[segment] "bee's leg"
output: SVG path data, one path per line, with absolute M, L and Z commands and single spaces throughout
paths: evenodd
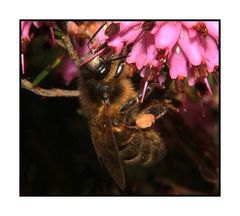
M 122 113 L 126 111 L 131 108 L 132 108 L 138 104 L 139 103 L 139 99 L 138 94 L 137 96 L 132 98 L 125 103 L 120 109 L 120 113 L 121 111 Z
M 141 92 L 140 91 L 137 95 L 129 100 L 121 107 L 120 112 L 124 112 L 130 108 L 131 108 L 138 104 L 139 103 L 142 96 Z M 149 97 L 153 91 L 154 89 L 154 88 L 158 85 L 153 83 L 148 86 L 145 94 L 145 98 Z
M 148 114 L 152 114 L 154 116 L 155 120 L 157 120 L 164 116 L 167 112 L 168 111 L 168 107 L 164 105 L 162 101 L 154 100 L 152 100 L 151 102 L 146 105 L 145 106 L 139 114 L 139 115 Z
M 141 93 L 138 93 L 137 95 L 129 100 L 120 108 L 120 112 L 125 114 L 126 119 L 124 122 L 129 128 L 136 129 L 140 129 L 135 124 L 136 117 L 143 114 L 151 114 L 153 115 L 155 120 L 159 119 L 165 115 L 169 109 L 171 109 L 177 112 L 179 111 L 178 106 L 179 108 L 179 104 L 177 104 L 177 100 L 174 99 L 150 100 L 145 103 L 140 104 Z M 157 84 L 153 83 L 148 86 L 148 87 L 146 91 L 145 98 L 145 99 L 150 96 L 154 89 L 159 87 Z
M 108 106 L 110 106 L 110 94 L 109 93 L 111 89 L 108 85 L 105 85 L 101 88 L 103 88 L 102 92 L 103 90 L 102 101 Z
M 124 64 L 125 58 L 123 59 L 121 59 L 117 67 L 117 69 L 115 73 L 114 78 L 117 79 L 122 73 L 124 68 Z
M 125 114 L 124 120 L 123 121 L 126 127 L 130 129 L 137 129 L 137 130 L 151 127 L 154 122 L 161 118 L 166 114 L 169 109 L 171 109 L 178 112 L 179 111 L 176 107 L 172 105 L 170 100 L 158 101 L 160 100 L 151 100 L 139 109 L 135 111 L 132 110 L 134 109 L 128 109 Z M 141 124 L 140 125 L 138 119 L 146 119 L 144 120 L 140 120 Z M 150 114 L 152 116 L 151 118 L 147 117 Z M 143 116 L 145 115 L 146 117 Z
M 120 154 L 126 164 L 131 165 L 136 165 L 138 164 L 146 167 L 154 165 L 156 163 L 164 157 L 166 153 L 166 150 L 165 145 L 159 134 L 157 133 L 153 130 L 149 130 L 145 131 L 135 132 L 132 138 L 123 149 L 120 150 Z
M 179 108 L 172 103 L 174 102 L 170 99 L 164 99 L 160 101 L 155 99 L 156 100 L 152 100 L 145 104 L 142 108 L 141 112 L 138 113 L 138 116 L 146 114 L 152 114 L 154 117 L 155 121 L 163 117 L 168 111 L 170 109 L 176 112 L 179 112 Z
M 146 99 L 153 93 L 154 89 L 160 89 L 161 88 L 157 83 L 151 82 L 153 83 L 148 84 L 144 97 L 144 99 Z M 138 97 L 141 98 L 142 96 L 142 92 L 139 92 L 139 93 Z
M 125 65 L 125 61 L 128 56 L 129 51 L 129 47 L 128 46 L 124 49 L 123 49 L 119 57 L 116 58 L 111 60 L 111 61 L 120 60 L 118 64 L 117 68 L 115 72 L 114 78 L 116 79 L 121 75 L 124 70 Z
M 141 92 L 139 92 L 136 96 L 127 101 L 120 109 L 120 112 L 124 112 L 126 111 L 130 108 L 132 108 L 137 105 L 140 101 L 141 95 L 142 97 Z M 146 91 L 145 98 L 147 98 L 152 92 L 154 90 L 150 87 L 148 87 Z

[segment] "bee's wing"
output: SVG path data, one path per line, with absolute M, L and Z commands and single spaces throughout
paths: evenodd
M 104 110 L 99 113 L 90 117 L 90 121 L 89 123 L 92 140 L 96 152 L 99 160 L 101 164 L 105 167 L 110 175 L 121 189 L 125 189 L 125 183 L 124 172 L 123 168 L 122 161 L 120 158 L 114 134 L 113 135 L 111 120 L 108 114 Z

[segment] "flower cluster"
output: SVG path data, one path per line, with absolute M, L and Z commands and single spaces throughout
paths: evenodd
M 188 84 L 188 86 L 204 86 L 212 96 L 212 89 L 208 82 L 208 76 L 212 73 L 217 75 L 219 68 L 219 21 L 125 21 L 103 22 L 83 22 L 79 24 L 70 21 L 66 23 L 66 28 L 71 37 L 72 43 L 76 50 L 79 57 L 83 57 L 91 51 L 87 45 L 88 39 L 95 42 L 91 45 L 93 50 L 97 47 L 105 47 L 106 45 L 113 48 L 117 55 L 121 56 L 126 45 L 131 48 L 126 58 L 126 62 L 138 71 L 144 80 L 142 92 L 142 101 L 144 98 L 145 92 L 149 82 L 158 82 L 163 89 L 167 84 L 169 80 L 175 82 L 177 91 L 182 93 L 182 97 L 183 105 L 185 99 L 184 86 Z M 39 28 L 44 25 L 49 27 L 51 34 L 52 44 L 58 43 L 54 36 L 54 32 L 57 22 L 21 21 L 21 45 L 22 71 L 25 72 L 24 59 L 24 55 L 26 47 L 32 37 L 30 33 L 32 26 Z M 59 70 L 67 85 L 78 76 L 78 70 L 70 58 L 66 57 Z M 94 35 L 94 40 L 89 39 Z M 102 23 L 102 28 L 98 28 Z M 80 37 L 81 43 L 78 42 Z M 94 56 L 99 55 L 95 53 Z
M 31 27 L 33 26 L 37 28 L 41 28 L 43 25 L 47 25 L 49 27 L 51 35 L 52 41 L 53 46 L 56 42 L 55 39 L 53 26 L 55 25 L 55 22 L 50 22 L 52 21 L 47 22 L 39 21 L 21 21 L 21 57 L 22 73 L 25 73 L 25 65 L 24 54 L 26 50 L 27 45 L 30 41 L 32 39 L 32 35 L 30 33 Z
M 166 73 L 164 73 L 162 69 L 167 65 L 169 69 L 170 78 L 179 82 L 183 82 L 184 79 L 187 79 L 189 86 L 193 86 L 198 82 L 204 82 L 210 94 L 212 95 L 212 91 L 209 85 L 207 77 L 211 73 L 218 70 L 219 64 L 219 23 L 216 21 L 161 21 L 157 22 L 147 21 L 133 21 L 126 22 L 113 22 L 118 26 L 118 30 L 111 35 L 105 33 L 107 29 L 102 29 L 97 36 L 99 43 L 107 43 L 109 47 L 114 47 L 117 53 L 120 54 L 124 46 L 127 45 L 132 44 L 133 47 L 126 60 L 127 63 L 136 65 L 137 69 L 141 71 L 141 76 L 145 78 L 145 89 L 148 82 L 158 78 L 160 85 L 163 85 L 166 78 Z

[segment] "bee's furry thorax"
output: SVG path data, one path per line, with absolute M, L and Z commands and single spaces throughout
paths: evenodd
M 88 113 L 96 112 L 102 105 L 102 96 L 106 82 L 99 81 L 92 79 L 88 80 L 84 80 L 84 78 L 80 77 L 79 87 L 80 93 L 80 100 L 82 107 L 83 111 L 87 112 Z M 136 91 L 135 91 L 131 82 L 128 78 L 119 78 L 118 80 L 106 83 L 110 86 L 110 105 L 109 110 L 110 114 L 115 112 L 119 112 L 121 106 L 131 98 L 135 96 L 136 96 Z

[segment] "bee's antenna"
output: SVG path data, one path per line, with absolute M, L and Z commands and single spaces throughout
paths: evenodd
M 106 24 L 108 22 L 105 21 L 98 29 L 89 40 L 87 44 L 88 48 L 91 49 L 90 44 L 94 39 L 96 36 Z

